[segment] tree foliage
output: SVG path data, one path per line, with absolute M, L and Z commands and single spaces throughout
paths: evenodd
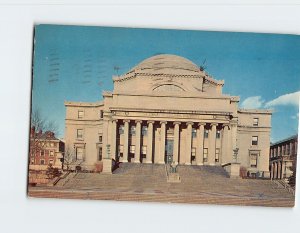
M 63 158 L 63 166 L 64 170 L 70 171 L 69 170 L 71 169 L 71 165 L 74 161 L 75 160 L 75 156 L 74 149 L 69 146 L 65 149 L 65 150 Z
M 44 136 L 43 138 L 43 132 L 52 132 L 53 134 L 57 134 L 58 132 L 58 128 L 57 124 L 53 121 L 48 120 L 44 117 L 40 113 L 39 109 L 36 109 L 32 111 L 31 116 L 30 139 L 30 155 L 33 157 L 40 151 L 44 149 L 46 147 L 47 139 L 46 141 Z
M 55 168 L 51 165 L 53 164 L 49 164 L 46 171 L 46 176 L 47 174 L 48 179 L 52 179 L 61 175 L 61 173 L 58 168 Z

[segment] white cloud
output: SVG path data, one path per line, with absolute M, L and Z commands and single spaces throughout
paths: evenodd
M 298 114 L 291 116 L 291 119 L 298 119 L 299 118 L 299 114 Z
M 261 108 L 263 105 L 265 101 L 260 97 L 262 96 L 252 96 L 247 98 L 241 103 L 241 107 L 243 108 L 250 109 L 254 109 Z
M 292 93 L 291 93 L 279 96 L 279 97 L 274 99 L 270 101 L 265 104 L 265 107 L 272 107 L 280 105 L 292 105 L 297 106 L 299 105 L 300 91 Z

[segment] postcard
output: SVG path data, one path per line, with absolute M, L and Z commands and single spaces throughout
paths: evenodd
M 135 201 L 179 203 L 293 207 L 295 202 L 295 189 L 300 89 L 300 35 L 230 32 L 86 26 L 36 25 L 34 29 L 34 39 L 30 133 L 28 160 L 28 197 Z

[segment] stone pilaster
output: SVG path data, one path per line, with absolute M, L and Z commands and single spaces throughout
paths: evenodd
M 197 165 L 203 165 L 203 160 L 204 142 L 204 128 L 206 124 L 205 122 L 201 122 L 197 125 L 199 126 L 197 129 L 197 136 L 196 153 L 196 161 Z
M 186 155 L 185 164 L 187 165 L 191 165 L 191 155 L 192 139 L 192 128 L 193 122 L 187 122 L 187 130 L 186 147 Z
M 102 144 L 102 161 L 104 157 L 105 159 L 106 153 L 106 147 L 109 141 L 108 140 L 108 128 L 109 122 L 106 118 L 106 115 L 103 120 L 103 124 L 102 127 L 103 131 Z M 85 152 L 84 155 L 86 155 Z
M 233 162 L 233 141 L 234 141 L 232 133 L 233 131 L 233 129 L 231 125 L 229 125 L 228 128 L 228 133 L 227 148 L 227 156 L 228 162 Z
M 174 143 L 173 147 L 174 145 L 173 152 L 173 160 L 177 165 L 179 162 L 179 146 L 180 134 L 179 130 L 180 122 L 174 122 Z
M 138 120 L 136 122 L 136 134 L 135 151 L 135 157 L 134 162 L 136 163 L 140 163 L 140 159 L 141 145 L 141 125 L 142 121 Z
M 122 162 L 128 162 L 128 158 L 129 144 L 129 124 L 130 120 L 124 120 L 124 140 L 123 153 L 123 157 Z
M 209 133 L 209 140 L 208 157 L 208 161 L 209 165 L 215 165 L 215 156 L 216 140 L 216 129 L 217 123 L 211 123 L 211 129 Z
M 161 127 L 160 144 L 160 152 L 159 159 L 158 163 L 160 164 L 164 164 L 165 162 L 164 163 L 165 155 L 165 148 L 166 132 L 166 123 L 168 122 L 163 121 L 161 123 L 160 121 Z

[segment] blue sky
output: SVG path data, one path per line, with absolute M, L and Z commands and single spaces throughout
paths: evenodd
M 226 80 L 222 93 L 240 96 L 240 108 L 273 108 L 271 141 L 273 142 L 297 133 L 300 89 L 300 36 L 290 35 L 249 33 L 216 32 L 181 30 L 138 29 L 124 28 L 45 25 L 37 25 L 35 29 L 34 56 L 34 69 L 32 99 L 32 108 L 40 110 L 41 114 L 49 120 L 57 122 L 59 129 L 59 137 L 64 137 L 64 126 L 65 112 L 64 101 L 98 101 L 102 99 L 102 90 L 113 90 L 112 75 L 122 74 L 143 60 L 151 56 L 162 53 L 173 54 L 185 57 L 200 66 L 205 60 L 206 71 L 216 79 Z M 115 67 L 119 67 L 118 71 Z

